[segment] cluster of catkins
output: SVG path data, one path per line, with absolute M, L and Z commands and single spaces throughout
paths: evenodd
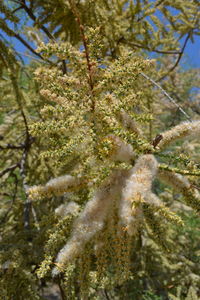
M 115 230 L 116 236 L 123 234 L 132 238 L 136 235 L 142 224 L 146 222 L 150 228 L 153 221 L 150 216 L 158 214 L 164 219 L 171 222 L 182 224 L 182 220 L 174 213 L 167 208 L 152 190 L 152 183 L 155 177 L 164 181 L 183 193 L 187 203 L 196 210 L 200 210 L 200 197 L 198 191 L 192 187 L 188 179 L 181 175 L 161 168 L 160 167 L 155 157 L 152 153 L 142 154 L 136 159 L 131 145 L 125 143 L 118 137 L 116 137 L 118 148 L 112 155 L 113 160 L 135 161 L 134 165 L 129 170 L 114 169 L 110 174 L 95 191 L 92 198 L 88 201 L 79 216 L 75 219 L 69 239 L 65 245 L 58 254 L 52 274 L 55 275 L 64 270 L 63 266 L 72 263 L 76 258 L 80 256 L 88 242 L 94 241 L 94 254 L 98 249 L 98 244 L 95 245 L 95 239 L 105 228 L 113 214 L 114 207 L 117 215 L 117 222 Z M 51 180 L 44 186 L 34 186 L 29 190 L 30 198 L 35 199 L 42 197 L 50 197 L 53 195 L 61 195 L 82 188 L 82 178 L 76 178 L 70 175 L 66 175 Z M 178 139 L 200 133 L 200 121 L 192 121 L 183 123 L 161 134 L 161 139 L 155 150 L 158 153 L 172 142 Z M 76 203 L 71 202 L 62 205 L 56 209 L 56 214 L 64 217 L 78 209 Z M 151 227 L 152 230 L 156 231 L 155 225 Z M 147 210 L 151 211 L 150 215 Z M 112 139 L 116 138 L 112 135 Z

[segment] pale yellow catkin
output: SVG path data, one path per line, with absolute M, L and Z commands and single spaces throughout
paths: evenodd
M 130 171 L 129 176 L 125 183 L 125 186 L 122 192 L 122 197 L 119 210 L 119 216 L 121 220 L 122 225 L 126 228 L 129 235 L 132 235 L 136 233 L 138 220 L 142 218 L 142 211 L 140 203 L 144 198 L 147 194 L 151 192 L 151 188 L 152 182 L 156 174 L 158 164 L 156 160 L 153 155 L 148 154 L 140 156 L 135 165 Z
M 180 174 L 164 170 L 159 170 L 158 174 L 159 178 L 168 184 L 169 184 L 174 188 L 183 194 L 184 197 L 187 204 L 198 211 L 200 211 L 200 194 L 197 189 L 194 188 L 191 184 L 188 179 Z
M 77 215 L 79 212 L 80 208 L 78 204 L 72 201 L 71 201 L 68 203 L 62 204 L 58 207 L 55 210 L 55 214 L 59 216 L 64 217 L 68 215 L 69 214 Z
M 200 134 L 200 121 L 198 120 L 196 121 L 188 122 L 184 122 L 163 133 L 161 133 L 162 137 L 161 141 L 159 143 L 159 148 L 162 149 L 169 145 L 171 143 L 179 139 L 181 139 L 190 136 L 196 136 Z
M 49 180 L 46 185 L 42 186 L 42 185 L 37 186 L 33 186 L 28 190 L 31 199 L 33 200 L 35 199 L 39 199 L 43 197 L 50 197 L 54 195 L 63 195 L 64 193 L 69 191 L 80 184 L 80 179 L 78 178 L 76 178 L 70 175 L 65 175 Z
M 57 266 L 62 266 L 68 263 L 80 254 L 83 250 L 86 243 L 98 232 L 103 229 L 104 223 L 106 218 L 109 213 L 110 209 L 112 209 L 113 203 L 118 196 L 121 192 L 123 182 L 124 178 L 124 171 L 114 171 L 109 177 L 106 181 L 94 194 L 93 198 L 88 201 L 83 211 L 74 223 L 72 232 L 71 237 L 65 246 L 61 250 L 58 254 L 56 261 Z M 57 275 L 60 271 L 59 267 L 55 267 L 52 272 L 53 276 Z
M 106 137 L 114 142 L 114 148 L 115 148 L 112 153 L 110 159 L 114 161 L 129 162 L 133 159 L 134 159 L 135 155 L 134 151 L 133 150 L 131 145 L 126 143 L 118 137 L 110 134 Z

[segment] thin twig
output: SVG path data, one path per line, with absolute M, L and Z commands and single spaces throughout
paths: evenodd
M 13 14 L 24 7 L 20 6 L 18 7 L 12 11 L 12 15 Z
M 16 169 L 16 168 L 20 166 L 19 163 L 17 163 L 7 168 L 0 172 L 0 177 L 1 177 L 7 173 L 12 171 Z
M 133 43 L 125 40 L 123 36 L 122 38 L 119 39 L 117 43 L 119 44 L 120 42 L 125 44 L 129 46 L 138 48 L 143 49 L 148 51 L 157 53 L 162 54 L 168 54 L 172 55 L 179 54 L 180 56 L 181 52 L 182 51 L 176 51 L 164 50 L 152 49 L 147 46 L 146 46 L 139 44 Z
M 25 229 L 29 229 L 30 225 L 30 217 L 31 205 L 31 201 L 29 198 L 28 191 L 29 187 L 27 181 L 26 170 L 26 166 L 28 154 L 32 143 L 33 143 L 33 138 L 30 136 L 29 131 L 28 124 L 21 102 L 21 94 L 17 84 L 17 80 L 14 73 L 13 75 L 12 73 L 11 78 L 12 82 L 15 93 L 16 101 L 18 103 L 21 114 L 24 122 L 25 128 L 25 132 L 26 136 L 24 144 L 24 150 L 19 164 L 21 179 L 22 177 L 22 183 L 25 194 L 26 199 L 24 205 L 24 225 Z
M 37 23 L 37 19 L 33 12 L 31 8 L 28 7 L 25 0 L 22 0 L 19 2 L 24 9 L 27 13 L 30 18 L 36 23 Z M 53 36 L 44 25 L 39 24 L 39 26 L 42 30 L 48 37 L 49 39 L 54 40 L 55 40 Z
M 37 18 L 34 14 L 32 8 L 32 6 L 28 7 L 25 0 L 22 0 L 19 2 L 23 8 L 27 13 L 30 18 L 36 23 L 37 23 Z M 56 40 L 49 30 L 43 25 L 41 25 L 40 23 L 38 24 L 41 30 L 46 34 L 49 39 L 55 43 L 56 41 Z M 65 60 L 62 60 L 62 68 L 63 74 L 66 74 L 67 71 L 66 64 Z M 40 54 L 40 58 L 42 58 L 43 59 L 41 55 Z
M 159 2 L 155 4 L 155 7 L 157 7 L 162 4 L 165 0 L 159 0 L 161 1 L 157 1 Z
M 171 167 L 165 164 L 159 164 L 159 168 L 163 170 L 166 170 L 174 173 L 178 173 L 183 175 L 194 176 L 200 176 L 200 171 L 192 171 L 181 169 L 175 167 Z
M 87 38 L 86 38 L 83 24 L 82 24 L 80 16 L 78 11 L 75 5 L 76 4 L 72 2 L 74 1 L 69 0 L 69 1 L 72 11 L 73 12 L 80 29 L 81 36 L 85 50 L 85 55 L 87 63 L 88 73 L 89 80 L 89 84 L 92 96 L 93 94 L 94 96 L 93 88 L 94 90 L 94 85 L 92 75 L 92 66 L 90 62 L 90 56 L 87 42 Z M 92 111 L 96 110 L 95 109 L 95 103 L 93 98 L 92 100 Z
M 185 40 L 182 48 L 175 63 L 168 71 L 166 71 L 168 72 L 156 81 L 160 81 L 167 77 L 169 74 L 170 73 L 177 67 L 184 53 L 184 51 L 186 47 L 192 32 L 192 30 L 190 30 Z
M 62 299 L 63 300 L 67 300 L 67 298 L 63 289 L 61 282 L 61 278 L 59 276 L 57 283 L 60 291 L 60 295 Z
M 144 73 L 142 72 L 140 72 L 141 75 L 152 83 L 158 88 L 159 88 L 166 97 L 181 111 L 190 122 L 191 122 L 191 119 L 189 115 L 181 108 L 169 94 L 156 82 Z
M 200 187 L 195 186 L 197 185 L 191 184 L 191 187 L 196 189 L 199 190 L 200 190 Z
M 104 294 L 107 300 L 111 300 L 110 299 L 109 295 L 106 289 L 104 289 Z
M 12 149 L 17 150 L 21 150 L 25 147 L 24 146 L 23 144 L 19 145 L 7 144 L 3 146 L 0 145 L 0 150 L 5 150 L 10 149 L 14 150 Z
M 22 180 L 22 182 L 26 198 L 24 205 L 24 227 L 25 229 L 29 229 L 30 225 L 30 217 L 31 205 L 31 201 L 29 198 L 28 192 L 29 186 L 26 179 L 26 163 L 28 155 L 29 147 L 28 143 L 23 153 L 20 164 L 20 173 Z
M 40 59 L 44 60 L 44 58 L 31 47 L 18 33 L 15 33 L 14 36 L 16 38 L 27 48 L 35 55 L 39 57 Z
M 160 134 L 156 135 L 156 136 L 152 142 L 152 144 L 155 150 L 156 147 L 160 142 L 163 138 L 164 137 Z
M 33 56 L 32 56 L 28 54 L 27 54 L 17 51 L 14 52 L 17 53 L 17 54 L 31 58 L 33 60 L 38 61 L 42 63 L 43 63 L 42 57 L 41 59 L 34 58 Z

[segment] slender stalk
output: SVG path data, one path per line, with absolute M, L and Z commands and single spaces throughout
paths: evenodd
M 19 167 L 19 163 L 17 163 L 7 168 L 0 172 L 0 177 L 1 177 L 7 173 L 14 170 L 18 167 Z
M 17 39 L 28 49 L 35 55 L 39 57 L 41 59 L 43 59 L 43 57 L 32 48 L 17 32 L 16 34 L 15 32 L 14 37 Z
M 93 92 L 94 86 L 94 85 L 92 73 L 92 66 L 90 60 L 90 56 L 87 41 L 87 36 L 86 38 L 84 27 L 81 21 L 80 15 L 77 9 L 74 1 L 70 0 L 69 1 L 72 11 L 73 12 L 79 27 L 81 36 L 85 50 L 85 55 L 87 63 L 88 75 L 89 78 L 88 79 L 91 92 L 92 96 L 94 96 L 94 90 Z M 94 111 L 95 109 L 95 104 L 94 97 L 92 97 L 92 105 L 91 110 Z
M 175 167 L 171 167 L 167 165 L 163 164 L 159 164 L 159 169 L 166 170 L 174 173 L 178 173 L 183 175 L 194 176 L 200 176 L 200 171 L 193 171 L 181 169 Z
M 156 82 L 144 73 L 142 72 L 140 72 L 141 75 L 156 86 L 158 88 L 159 88 L 166 97 L 181 111 L 190 122 L 191 122 L 191 119 L 189 115 L 181 108 L 169 94 Z
M 182 48 L 174 65 L 169 69 L 167 73 L 157 80 L 160 81 L 167 77 L 169 74 L 170 73 L 177 67 L 184 53 L 184 51 L 186 47 L 192 32 L 192 31 L 191 29 L 187 35 Z

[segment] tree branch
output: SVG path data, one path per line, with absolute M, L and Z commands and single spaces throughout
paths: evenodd
M 179 54 L 177 59 L 175 63 L 167 72 L 167 73 L 157 80 L 157 81 L 161 81 L 169 75 L 169 73 L 171 73 L 178 65 L 184 53 L 184 51 L 186 47 L 192 32 L 192 30 L 190 30 L 189 33 L 188 33 L 183 45 L 183 46 L 180 53 Z
M 1 177 L 7 173 L 14 170 L 21 165 L 18 163 L 15 164 L 7 168 L 0 172 L 0 177 Z
M 75 17 L 79 27 L 81 36 L 85 50 L 85 55 L 87 63 L 88 74 L 89 84 L 92 96 L 93 94 L 94 96 L 93 88 L 94 90 L 94 85 L 92 75 L 92 66 L 90 62 L 90 56 L 87 41 L 87 39 L 85 35 L 84 27 L 82 24 L 80 16 L 75 4 L 73 1 L 69 0 L 70 5 L 73 13 Z M 92 111 L 96 110 L 95 109 L 95 103 L 93 98 L 92 100 Z
M 20 6 L 19 7 L 13 10 L 12 13 L 13 14 L 24 7 Z
M 25 0 L 21 0 L 21 2 L 19 2 L 24 9 L 27 13 L 30 18 L 36 23 L 37 23 L 37 19 L 33 12 L 31 8 L 30 8 L 26 5 L 26 1 Z M 55 40 L 53 36 L 44 25 L 40 25 L 40 27 L 44 33 L 48 36 L 49 39 L 54 40 Z
M 18 33 L 15 33 L 14 36 L 16 38 L 27 48 L 35 55 L 42 59 L 43 60 L 45 59 L 31 47 Z
M 18 145 L 8 144 L 4 146 L 1 146 L 0 144 L 0 150 L 5 150 L 9 149 L 20 150 L 24 148 L 24 144 Z
M 22 8 L 26 11 L 29 17 L 36 23 L 37 23 L 37 19 L 33 12 L 32 7 L 33 6 L 28 7 L 25 0 L 18 1 L 19 4 L 21 4 Z M 55 38 L 54 37 L 51 33 L 44 25 L 38 24 L 40 29 L 46 34 L 48 38 L 54 42 L 56 42 Z M 62 68 L 63 74 L 66 74 L 67 71 L 66 66 L 65 60 L 62 60 Z M 38 56 L 43 59 L 41 55 L 37 53 Z
M 194 176 L 200 176 L 200 171 L 193 171 L 181 169 L 175 167 L 171 167 L 165 164 L 159 164 L 159 168 L 163 170 L 166 170 L 174 173 L 178 173 L 183 175 Z
M 118 40 L 117 44 L 121 43 L 120 42 L 132 47 L 134 47 L 146 50 L 148 51 L 157 53 L 162 54 L 172 54 L 170 55 L 179 54 L 180 56 L 181 52 L 182 51 L 174 51 L 166 50 L 166 51 L 164 50 L 152 49 L 146 46 L 139 44 L 134 43 L 127 41 L 126 41 L 124 37 L 123 37 Z

